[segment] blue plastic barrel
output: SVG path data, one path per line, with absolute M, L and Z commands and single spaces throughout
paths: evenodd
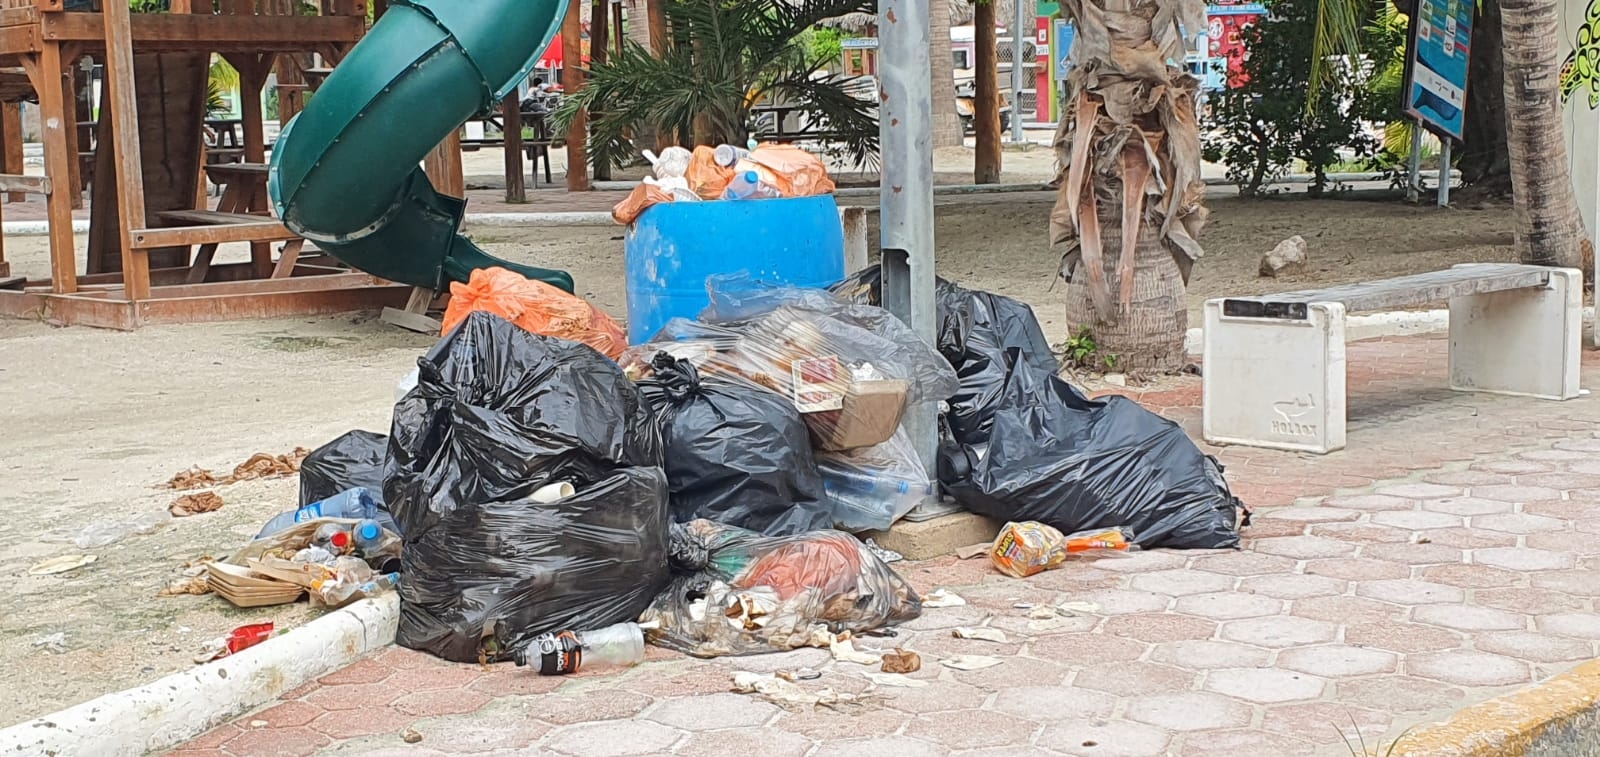
M 630 345 L 646 342 L 674 317 L 695 318 L 710 304 L 705 282 L 709 276 L 747 271 L 758 281 L 813 287 L 828 286 L 844 277 L 844 235 L 837 205 L 831 194 L 806 198 L 664 203 L 648 208 L 629 229 L 625 240 L 628 334 Z

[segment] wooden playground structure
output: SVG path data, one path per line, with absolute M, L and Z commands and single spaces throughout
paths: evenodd
M 8 104 L 0 114 L 4 145 L 0 192 L 44 194 L 47 203 L 51 272 L 49 283 L 12 277 L 0 245 L 0 316 L 41 317 L 60 323 L 131 329 L 148 324 L 265 317 L 376 308 L 404 303 L 410 290 L 342 265 L 318 253 L 276 219 L 268 209 L 266 151 L 261 94 L 275 65 L 289 94 L 326 71 L 301 69 L 314 55 L 334 64 L 361 39 L 367 27 L 367 0 L 323 0 L 311 16 L 299 0 L 170 0 L 165 12 L 131 13 L 127 1 L 67 3 L 62 0 L 0 0 L 0 96 Z M 240 74 L 243 136 L 234 162 L 209 162 L 203 132 L 211 55 L 224 57 Z M 23 176 L 21 131 L 15 103 L 31 94 L 38 99 L 46 176 Z M 87 57 L 104 66 L 105 83 L 97 121 L 91 122 L 79 93 L 80 61 Z M 73 229 L 73 208 L 81 205 L 84 186 L 91 192 L 89 243 L 81 265 Z M 249 244 L 249 262 L 214 262 L 220 244 Z M 215 211 L 206 200 L 206 178 L 223 189 Z M 280 95 L 280 106 L 290 115 L 304 100 Z

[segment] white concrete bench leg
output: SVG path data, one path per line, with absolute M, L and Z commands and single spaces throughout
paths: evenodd
M 1207 442 L 1324 453 L 1344 448 L 1346 440 L 1346 388 L 1345 311 L 1341 304 L 1309 304 L 1304 320 L 1231 316 L 1224 313 L 1222 299 L 1206 302 L 1203 344 L 1203 436 Z
M 1553 269 L 1547 287 L 1512 290 L 1453 298 L 1450 302 L 1449 353 L 1451 389 L 1527 396 L 1556 400 L 1572 399 L 1579 394 L 1582 317 L 1582 273 L 1574 269 Z

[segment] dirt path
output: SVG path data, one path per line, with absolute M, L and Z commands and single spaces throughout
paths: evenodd
M 369 315 L 154 328 L 128 334 L 0 320 L 0 429 L 0 507 L 10 522 L 0 533 L 0 727 L 190 667 L 203 642 L 243 623 L 270 619 L 289 627 L 308 616 L 304 605 L 239 612 L 215 597 L 155 597 L 192 557 L 224 553 L 251 537 L 266 518 L 296 503 L 294 480 L 246 483 L 219 490 L 227 505 L 217 513 L 174 521 L 154 535 L 133 536 L 110 546 L 80 551 L 70 541 L 90 523 L 131 519 L 164 510 L 175 494 L 152 488 L 192 464 L 225 472 L 254 453 L 314 447 L 354 427 L 386 431 L 394 384 L 433 340 L 388 327 Z M 1510 209 L 1439 211 L 1376 203 L 1219 200 L 1205 240 L 1210 255 L 1195 269 L 1190 310 L 1209 296 L 1301 287 L 1435 269 L 1459 262 L 1509 259 Z M 1056 262 L 1044 247 L 1047 204 L 1036 202 L 941 207 L 938 225 L 940 274 L 974 287 L 1009 294 L 1034 304 L 1052 341 L 1065 338 L 1059 290 L 1051 291 Z M 488 229 L 479 235 L 498 255 L 574 272 L 584 294 L 619 317 L 624 311 L 621 230 L 608 228 Z M 1258 281 L 1254 272 L 1260 255 L 1282 238 L 1298 232 L 1310 241 L 1313 272 L 1283 281 Z M 7 253 L 20 273 L 37 277 L 48 272 L 41 239 L 8 239 Z M 47 558 L 87 551 L 99 558 L 93 565 L 62 576 L 29 576 L 28 567 Z M 60 652 L 40 642 L 64 633 Z

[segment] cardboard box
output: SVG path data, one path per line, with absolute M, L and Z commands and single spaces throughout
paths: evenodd
M 842 410 L 803 414 L 818 449 L 837 451 L 877 445 L 888 440 L 899 427 L 906 408 L 909 382 L 902 380 L 853 381 L 845 395 Z

